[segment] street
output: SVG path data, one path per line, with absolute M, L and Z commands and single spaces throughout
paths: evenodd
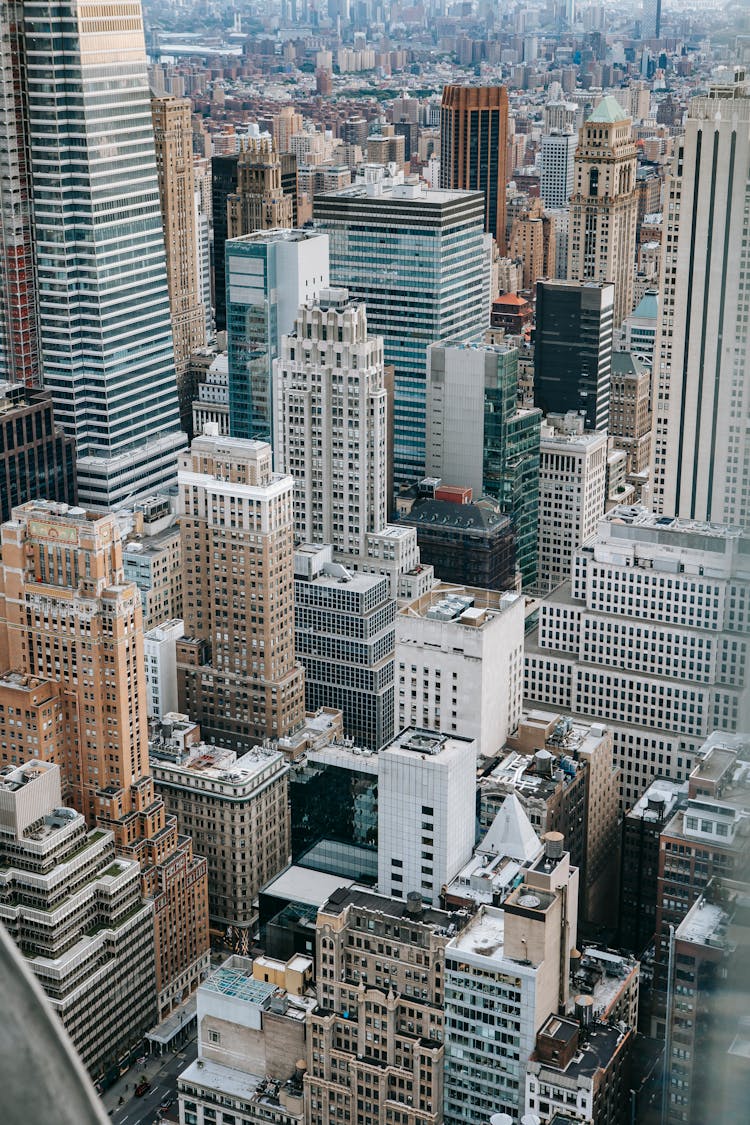
M 144 1064 L 137 1064 L 103 1095 L 103 1102 L 115 1125 L 154 1125 L 155 1121 L 178 1121 L 177 1094 L 177 1077 L 197 1056 L 197 1043 L 195 1038 L 177 1053 L 167 1052 L 163 1056 L 149 1057 Z M 143 1097 L 135 1097 L 134 1088 L 144 1074 L 151 1084 L 151 1089 Z M 158 1107 L 166 1097 L 174 1098 L 172 1106 L 163 1116 Z M 125 1098 L 123 1105 L 117 1105 L 121 1096 Z

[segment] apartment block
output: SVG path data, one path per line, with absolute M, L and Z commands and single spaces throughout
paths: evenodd
M 492 757 L 504 744 L 520 719 L 523 690 L 523 649 L 524 621 L 523 600 L 520 595 L 438 583 L 429 593 L 401 606 L 396 617 L 397 718 L 399 728 L 417 726 L 451 735 L 457 732 L 474 740 L 479 757 Z
M 181 1121 L 186 1125 L 235 1125 L 240 1120 L 248 1125 L 303 1125 L 305 1119 L 303 1103 L 303 1069 L 298 1061 L 306 1058 L 306 1018 L 315 1001 L 307 993 L 312 973 L 312 961 L 298 955 L 287 963 L 233 955 L 209 976 L 197 991 L 198 1057 L 177 1077 Z
M 192 839 L 195 847 L 206 858 L 208 877 L 208 910 L 212 929 L 237 948 L 247 950 L 251 933 L 258 921 L 257 902 L 258 891 L 287 865 L 290 855 L 290 832 L 288 802 L 288 764 L 281 752 L 260 747 L 242 754 L 201 743 L 179 749 L 169 739 L 157 738 L 150 743 L 150 762 L 155 788 L 170 815 L 175 816 L 181 832 Z
M 32 499 L 48 499 L 75 504 L 77 497 L 75 442 L 55 422 L 52 398 L 49 392 L 25 387 L 23 383 L 0 382 L 0 523 L 9 520 L 13 507 Z
M 539 486 L 538 585 L 541 590 L 550 591 L 570 576 L 574 552 L 592 537 L 605 510 L 608 444 L 606 432 L 584 430 L 584 417 L 574 412 L 562 416 L 549 414 L 542 426 L 540 448 Z
M 442 1121 L 444 1048 L 444 980 L 446 943 L 462 922 L 449 913 L 425 906 L 416 892 L 405 901 L 353 887 L 336 890 L 318 912 L 316 926 L 318 1008 L 308 1018 L 308 1047 L 305 1086 L 309 1120 L 329 1125 L 342 1119 L 373 1125 L 387 1120 L 407 1125 L 438 1125 Z
M 549 1016 L 568 1004 L 570 951 L 575 948 L 577 929 L 578 871 L 571 866 L 560 835 L 552 832 L 545 837 L 543 854 L 523 870 L 523 879 L 498 907 L 483 904 L 469 922 L 445 947 L 445 1065 L 444 1120 L 447 1125 L 474 1125 L 479 1115 L 484 1120 L 496 1113 L 520 1114 L 524 1101 L 527 1064 L 535 1045 L 537 1033 Z
M 383 339 L 368 333 L 365 304 L 351 301 L 346 289 L 321 289 L 316 298 L 300 307 L 292 333 L 282 339 L 280 356 L 274 370 L 274 463 L 277 471 L 291 474 L 295 481 L 295 528 L 298 539 L 305 543 L 331 544 L 338 554 L 366 555 L 366 534 L 382 530 L 387 521 L 388 407 L 383 358 Z
M 640 506 L 613 508 L 600 523 L 595 539 L 574 554 L 572 580 L 541 601 L 538 626 L 526 638 L 526 699 L 535 706 L 550 706 L 595 722 L 605 722 L 613 734 L 617 763 L 622 771 L 622 800 L 630 806 L 657 776 L 684 781 L 694 765 L 699 748 L 712 730 L 735 731 L 748 695 L 746 627 L 750 589 L 746 535 L 741 530 L 653 515 Z
M 395 732 L 394 703 L 395 600 L 390 597 L 388 579 L 382 576 L 352 572 L 339 563 L 332 562 L 332 548 L 303 545 L 295 553 L 295 650 L 305 674 L 305 706 L 309 712 L 323 707 L 341 710 L 345 735 L 361 747 L 378 750 L 392 740 Z
M 442 889 L 470 857 L 474 841 L 476 749 L 475 741 L 458 734 L 451 736 L 415 727 L 408 727 L 380 753 L 378 792 L 378 887 L 381 893 L 398 898 L 416 892 L 427 902 L 438 906 Z
M 17 766 L 0 768 L 0 919 L 26 959 L 71 1038 L 83 1062 L 94 1079 L 100 1078 L 137 1044 L 157 1017 L 152 904 L 142 899 L 139 863 L 116 857 L 114 836 L 111 831 L 88 830 L 82 814 L 63 806 L 60 766 L 32 758 Z
M 179 501 L 183 562 L 185 639 L 178 646 L 178 676 L 180 709 L 199 722 L 205 738 L 244 751 L 267 737 L 281 737 L 302 727 L 304 716 L 304 672 L 296 662 L 294 650 L 293 523 L 293 478 L 272 472 L 272 447 L 262 442 L 206 435 L 195 439 L 179 466 Z

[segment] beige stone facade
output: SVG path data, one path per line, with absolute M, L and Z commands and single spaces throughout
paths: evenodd
M 227 237 L 232 238 L 258 231 L 292 227 L 294 202 L 292 195 L 285 195 L 282 188 L 282 167 L 280 157 L 272 142 L 264 139 L 250 141 L 240 155 L 237 170 L 237 191 L 229 196 L 227 202 Z
M 114 515 L 97 516 L 80 509 L 38 500 L 14 509 L 14 518 L 0 529 L 0 671 L 6 672 L 0 694 L 8 704 L 23 688 L 16 679 L 49 683 L 49 703 L 42 699 L 22 715 L 25 744 L 36 753 L 44 748 L 63 770 L 65 800 L 85 816 L 88 824 L 112 829 L 118 854 L 140 862 L 142 892 L 154 900 L 156 961 L 160 1014 L 198 984 L 208 962 L 207 878 L 205 860 L 193 856 L 191 840 L 179 836 L 175 818 L 166 815 L 163 801 L 155 796 L 147 762 L 148 742 L 142 608 L 138 588 L 124 578 L 120 528 Z M 53 746 L 44 724 L 54 718 L 59 736 Z
M 200 293 L 196 244 L 195 183 L 192 144 L 191 103 L 189 98 L 160 95 L 151 98 L 151 105 L 167 265 L 167 273 L 174 345 L 175 365 L 183 429 L 190 430 L 192 390 L 187 379 L 190 355 L 206 344 L 206 313 Z
M 302 727 L 304 720 L 304 673 L 295 660 L 293 564 L 294 538 L 293 479 L 272 472 L 272 451 L 267 443 L 209 436 L 194 439 L 190 452 L 182 456 L 179 471 L 179 506 L 182 530 L 185 639 L 177 644 L 179 708 L 200 723 L 205 739 L 238 750 L 248 750 L 266 737 L 282 737 Z

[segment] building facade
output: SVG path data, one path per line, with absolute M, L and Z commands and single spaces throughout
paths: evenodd
M 570 202 L 570 220 L 568 240 L 568 279 L 575 281 L 608 282 L 614 284 L 613 322 L 617 327 L 632 310 L 635 261 L 637 203 L 636 188 L 637 149 L 632 135 L 631 120 L 613 96 L 605 96 L 581 128 L 575 156 L 575 180 Z
M 425 902 L 438 906 L 442 889 L 470 857 L 474 841 L 476 742 L 460 735 L 446 735 L 416 727 L 407 727 L 381 753 L 379 761 L 378 804 L 378 887 L 382 894 L 405 899 L 412 893 L 420 895 Z
M 485 197 L 485 230 L 493 236 L 502 254 L 505 250 L 506 206 L 506 188 L 509 177 L 507 164 L 508 142 L 508 94 L 503 86 L 481 86 L 477 87 L 446 85 L 443 89 L 440 116 L 441 149 L 440 186 L 444 189 L 481 190 Z
M 392 739 L 395 733 L 394 634 L 395 603 L 386 577 L 353 572 L 333 561 L 330 546 L 322 549 L 303 545 L 295 554 L 295 650 L 305 674 L 305 704 L 308 712 L 323 707 L 342 711 L 344 732 L 358 746 L 377 751 Z
M 195 196 L 195 180 L 192 145 L 192 102 L 187 98 L 161 95 L 151 97 L 151 106 L 165 248 L 174 351 L 174 359 L 182 429 L 189 433 L 192 428 L 192 388 L 188 377 L 190 355 L 206 345 L 206 313 L 199 284 Z
M 585 416 L 585 427 L 590 430 L 606 430 L 609 420 L 615 289 L 611 283 L 542 280 L 537 284 L 536 323 L 534 338 L 534 402 L 544 413 L 564 414 L 572 410 Z
M 571 572 L 573 553 L 594 535 L 605 508 L 608 442 L 606 432 L 584 430 L 584 420 L 579 414 L 563 415 L 548 415 L 543 425 L 540 443 L 538 585 L 540 589 L 549 591 L 567 579 Z
M 44 4 L 23 6 L 26 140 L 33 183 L 33 225 L 38 271 L 37 282 L 44 384 L 52 393 L 59 422 L 76 441 L 79 497 L 87 505 L 100 508 L 119 506 L 175 482 L 177 454 L 186 442 L 180 427 L 165 254 L 141 11 L 132 9 L 127 0 L 114 0 L 105 21 L 96 3 L 63 3 L 51 15 Z M 61 37 L 73 36 L 70 53 L 60 49 Z M 59 283 L 59 277 L 79 277 L 76 286 Z M 134 295 L 138 297 L 138 317 L 131 315 Z
M 558 131 L 544 134 L 541 141 L 540 156 L 540 196 L 546 208 L 567 208 L 574 186 L 574 162 L 578 139 L 576 134 L 572 129 L 567 132 Z
M 112 832 L 87 829 L 83 815 L 63 806 L 59 766 L 32 759 L 0 774 L 0 918 L 43 988 L 52 1007 L 62 1021 L 80 1057 L 94 1079 L 100 1079 L 128 1057 L 157 1017 L 152 905 L 141 896 L 139 864 L 116 856 Z
M 316 232 L 272 229 L 232 239 L 225 244 L 226 284 L 225 290 L 229 376 L 229 434 L 238 438 L 271 441 L 273 432 L 272 405 L 273 362 L 279 355 L 283 335 L 292 332 L 300 305 L 312 300 L 329 282 L 328 238 Z
M 679 144 L 667 190 L 663 285 L 654 374 L 654 509 L 663 514 L 747 526 L 750 509 L 750 438 L 741 420 L 750 413 L 750 401 L 746 375 L 748 351 L 746 262 L 748 253 L 743 216 L 749 194 L 743 170 L 750 159 L 750 96 L 744 84 L 711 88 L 708 95 L 691 100 L 684 140 Z M 732 340 L 732 347 L 722 347 L 723 340 Z
M 180 709 L 198 721 L 205 737 L 233 749 L 247 750 L 266 737 L 281 737 L 302 727 L 304 719 L 304 672 L 294 659 L 293 530 L 293 478 L 272 473 L 270 446 L 265 443 L 207 435 L 193 440 L 190 452 L 182 456 L 179 474 L 179 502 L 184 580 L 183 605 L 186 638 L 179 643 L 177 656 Z
M 382 168 L 365 168 L 365 180 L 334 194 L 316 197 L 313 214 L 319 229 L 330 234 L 331 283 L 348 288 L 351 299 L 365 301 L 369 331 L 384 338 L 384 360 L 395 367 L 393 469 L 396 485 L 412 483 L 425 475 L 425 408 L 427 347 L 438 339 L 470 339 L 489 324 L 490 296 L 490 256 L 484 232 L 484 199 L 480 192 L 424 191 L 420 185 L 387 179 Z
M 538 627 L 527 636 L 525 697 L 535 705 L 550 705 L 611 727 L 622 778 L 622 800 L 631 805 L 655 778 L 663 776 L 675 781 L 686 780 L 702 742 L 713 729 L 736 730 L 747 701 L 746 656 L 746 619 L 750 578 L 743 532 L 714 525 L 662 519 L 641 507 L 614 507 L 600 523 L 595 539 L 574 554 L 571 582 L 541 601 Z
M 512 520 L 516 535 L 516 559 L 524 585 L 534 585 L 537 577 L 540 410 L 517 407 L 518 349 L 502 340 L 494 343 L 491 337 L 487 341 L 451 339 L 428 348 L 426 468 L 429 474 L 450 484 L 468 486 L 477 498 L 486 495 L 497 501 Z
M 282 186 L 282 163 L 273 142 L 265 138 L 248 140 L 239 155 L 237 167 L 237 189 L 227 198 L 227 238 L 235 238 L 258 231 L 291 228 L 293 224 L 293 197 L 284 194 Z
M 365 305 L 351 302 L 345 289 L 321 289 L 316 298 L 300 307 L 292 333 L 282 339 L 280 355 L 274 374 L 274 451 L 276 468 L 295 477 L 295 532 L 302 543 L 331 544 L 337 554 L 366 556 L 366 534 L 381 531 L 387 522 L 388 426 L 382 338 L 369 335 Z
M 398 689 L 398 727 L 417 726 L 451 735 L 459 732 L 475 741 L 479 757 L 492 757 L 505 743 L 507 736 L 516 728 L 521 712 L 523 689 L 523 642 L 524 620 L 522 598 L 516 594 L 439 584 L 429 593 L 402 606 L 396 616 L 396 658 Z
M 0 383 L 0 523 L 8 520 L 14 507 L 33 499 L 48 499 L 75 504 L 77 499 L 75 443 L 55 421 L 52 398 L 48 392 L 27 387 L 24 383 Z

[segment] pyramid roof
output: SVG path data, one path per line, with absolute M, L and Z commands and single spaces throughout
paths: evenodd
M 510 793 L 505 799 L 477 850 L 481 854 L 490 854 L 508 857 L 523 862 L 531 862 L 542 852 L 542 845 L 520 801 L 515 793 Z
M 587 119 L 587 123 L 604 123 L 609 124 L 627 120 L 629 116 L 622 107 L 615 97 L 611 95 L 607 95 L 600 102 Z

